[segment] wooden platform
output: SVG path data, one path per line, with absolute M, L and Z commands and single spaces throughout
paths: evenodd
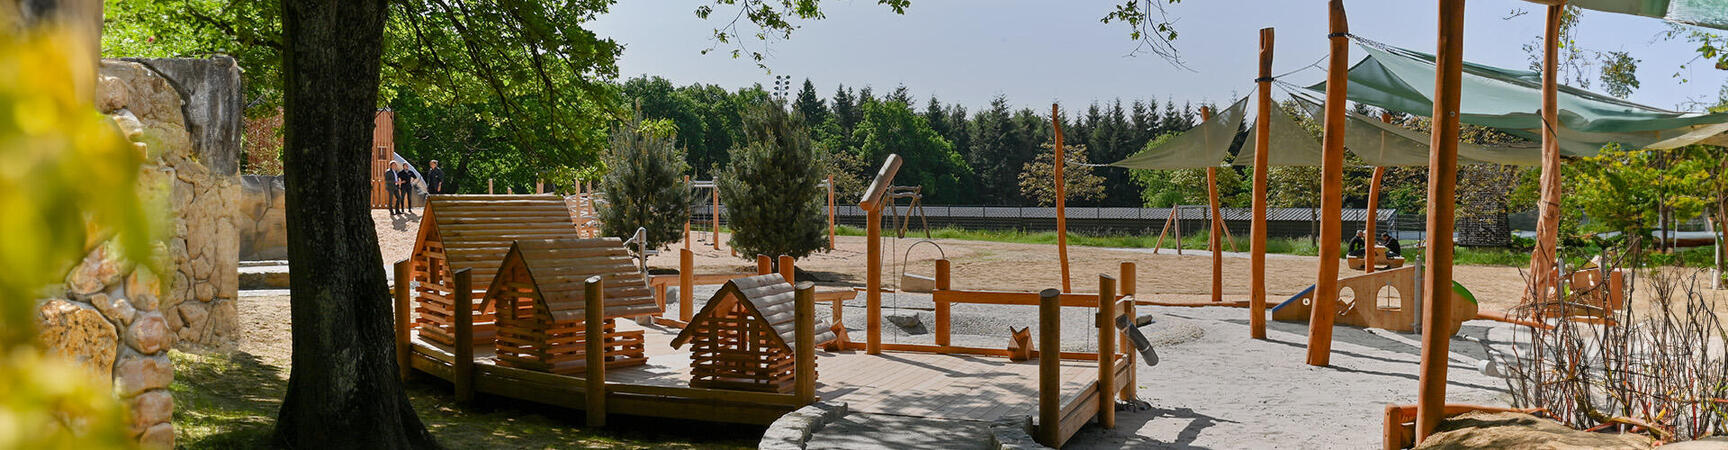
M 873 356 L 861 351 L 818 352 L 818 396 L 821 400 L 847 402 L 850 412 L 872 413 L 978 421 L 988 421 L 1007 415 L 1038 416 L 1038 361 L 1013 362 L 1001 357 L 887 351 Z M 606 370 L 607 408 L 611 413 L 765 425 L 796 408 L 784 395 L 690 388 L 690 353 L 669 346 L 678 329 L 619 321 L 620 330 L 643 329 L 647 342 L 648 364 Z M 535 372 L 499 366 L 490 350 L 476 347 L 475 390 L 483 393 L 579 409 L 585 404 L 583 378 Z M 1084 407 L 1097 408 L 1093 393 L 1099 369 L 1095 361 L 1063 360 L 1061 374 L 1064 412 Z M 416 370 L 450 380 L 452 354 L 415 337 L 413 365 Z M 1118 373 L 1129 369 L 1121 364 Z

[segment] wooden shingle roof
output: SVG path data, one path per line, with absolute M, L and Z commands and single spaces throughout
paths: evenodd
M 712 314 L 723 301 L 716 301 L 728 295 L 736 296 L 752 314 L 754 319 L 774 330 L 777 342 L 790 351 L 796 342 L 795 335 L 795 288 L 778 273 L 731 279 L 693 317 L 692 321 Z M 837 338 L 826 320 L 817 320 L 814 326 L 815 343 L 819 345 Z M 687 327 L 671 342 L 674 348 L 681 346 L 691 338 L 696 327 Z
M 441 241 L 451 271 L 467 268 L 472 270 L 477 286 L 485 286 L 514 241 L 520 239 L 578 238 L 569 212 L 561 196 L 542 195 L 430 195 L 415 247 L 417 252 L 429 238 Z
M 593 276 L 601 276 L 605 290 L 605 318 L 624 317 L 658 312 L 658 306 L 641 272 L 618 238 L 602 238 L 584 239 L 563 238 L 519 240 L 507 251 L 503 265 L 518 261 L 526 267 L 538 293 L 555 321 L 583 321 L 586 307 L 584 286 L 587 279 Z M 503 278 L 492 280 L 489 292 L 502 288 Z

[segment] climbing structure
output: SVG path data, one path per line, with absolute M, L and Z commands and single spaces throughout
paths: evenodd
M 555 195 L 440 195 L 429 197 L 411 258 L 411 278 L 417 283 L 413 293 L 418 334 L 429 343 L 445 351 L 451 351 L 454 346 L 455 282 L 453 272 L 462 269 L 471 269 L 473 291 L 467 295 L 472 305 L 475 347 L 491 348 L 495 331 L 492 310 L 481 301 L 504 257 L 515 240 L 571 238 L 578 237 L 569 212 L 563 200 Z

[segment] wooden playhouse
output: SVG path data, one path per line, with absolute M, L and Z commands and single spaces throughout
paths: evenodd
M 672 342 L 674 348 L 691 343 L 691 387 L 787 393 L 794 389 L 795 304 L 795 288 L 778 273 L 729 280 L 702 308 Z M 828 324 L 819 321 L 814 325 L 816 346 L 836 338 Z
M 411 279 L 417 283 L 413 293 L 418 334 L 430 344 L 449 352 L 455 345 L 454 320 L 455 270 L 471 269 L 471 309 L 473 316 L 473 341 L 475 346 L 490 349 L 496 332 L 492 311 L 482 300 L 501 262 L 515 240 L 577 238 L 576 229 L 563 199 L 555 195 L 437 195 L 429 197 L 411 257 Z
M 615 318 L 654 313 L 658 307 L 642 276 L 618 238 L 519 240 L 508 251 L 490 284 L 483 302 L 495 311 L 497 332 L 494 344 L 498 365 L 563 374 L 580 373 L 586 366 L 584 281 L 593 276 L 601 277 L 604 288 L 604 306 L 605 359 L 607 367 L 623 367 L 646 363 L 643 330 L 617 331 Z

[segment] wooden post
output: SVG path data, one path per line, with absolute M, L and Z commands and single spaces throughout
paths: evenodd
M 1136 386 L 1137 380 L 1137 354 L 1127 335 L 1120 335 L 1118 346 L 1126 356 L 1126 364 L 1129 368 L 1127 379 L 1123 381 L 1124 386 L 1119 393 L 1119 398 L 1124 401 L 1137 398 Z M 1136 284 L 1137 280 L 1135 262 L 1121 262 L 1119 279 L 1120 294 L 1132 298 L 1137 293 Z M 1132 320 L 1136 318 L 1134 302 L 1129 301 L 1122 304 L 1123 310 L 1115 313 L 1125 314 Z
M 791 256 L 785 255 L 781 255 L 778 257 L 779 269 L 779 273 L 787 283 L 796 284 L 795 275 L 795 261 Z
M 1366 216 L 1364 226 L 1365 244 L 1366 248 L 1364 254 L 1364 273 L 1374 273 L 1376 264 L 1375 249 L 1378 241 L 1376 232 L 1377 225 L 1378 201 L 1382 182 L 1386 168 L 1378 166 L 1374 168 L 1367 200 Z M 1382 114 L 1382 121 L 1390 124 L 1390 113 Z
M 881 270 L 882 256 L 880 247 L 882 214 L 879 204 L 867 210 L 867 255 L 866 306 L 867 310 L 866 339 L 866 353 L 872 355 L 879 354 L 881 350 Z
M 537 178 L 535 185 L 535 194 L 545 193 L 544 187 L 543 180 Z
M 692 320 L 694 311 L 693 298 L 693 279 L 694 275 L 693 260 L 693 252 L 687 248 L 680 251 L 679 285 L 680 293 L 679 303 L 680 309 L 679 315 L 681 321 L 687 324 Z
M 1115 346 L 1118 337 L 1115 323 L 1116 309 L 1116 280 L 1107 275 L 1099 274 L 1098 310 L 1096 318 L 1099 336 L 1098 345 L 1098 397 L 1098 423 L 1106 429 L 1114 429 L 1116 424 L 1115 409 Z
M 1257 98 L 1256 141 L 1252 188 L 1253 192 L 1251 244 L 1250 319 L 1251 339 L 1266 339 L 1266 242 L 1268 231 L 1267 204 L 1270 134 L 1270 116 L 1273 105 L 1271 97 L 1272 67 L 1274 56 L 1274 28 L 1262 28 L 1260 32 L 1260 53 Z
M 795 332 L 794 355 L 795 363 L 794 372 L 795 394 L 800 405 L 815 402 L 816 363 L 815 358 L 815 331 L 814 327 L 815 315 L 814 283 L 808 281 L 795 284 Z M 783 261 L 791 258 L 783 256 Z
M 1422 279 L 1422 342 L 1416 428 L 1416 438 L 1419 443 L 1433 432 L 1443 418 L 1449 351 L 1453 273 L 1453 237 L 1456 199 L 1457 155 L 1464 14 L 1465 0 L 1439 0 L 1438 47 L 1436 53 L 1436 78 L 1431 145 L 1426 229 L 1428 238 L 1425 272 Z
M 949 348 L 951 341 L 951 305 L 945 301 L 936 301 L 934 314 L 935 332 L 935 343 L 938 347 Z M 946 259 L 938 259 L 935 263 L 935 276 L 934 282 L 936 291 L 945 291 L 951 289 L 950 261 Z
M 470 268 L 458 269 L 454 274 L 453 311 L 455 321 L 454 328 L 453 370 L 452 379 L 455 391 L 455 398 L 460 403 L 470 403 L 474 396 L 474 383 L 473 307 Z
M 1162 243 L 1167 233 L 1171 230 L 1172 224 L 1176 222 L 1179 205 L 1174 205 L 1170 210 L 1169 216 L 1166 221 L 1155 244 L 1153 252 L 1155 255 L 1162 247 Z M 1179 250 L 1181 244 L 1178 238 L 1177 246 Z
M 399 379 L 406 382 L 411 374 L 411 355 L 412 349 L 410 339 L 412 326 L 410 294 L 411 260 L 405 259 L 395 263 L 393 267 L 395 284 L 393 288 L 394 312 L 394 322 L 396 362 L 398 366 Z
M 684 249 L 688 251 L 691 247 L 691 223 L 688 215 L 683 230 Z M 688 188 L 690 185 L 690 178 L 687 174 L 683 179 Z
M 585 355 L 585 404 L 586 426 L 591 427 L 605 427 L 607 413 L 606 406 L 605 371 L 604 302 L 604 284 L 601 276 L 592 276 L 585 280 L 584 285 L 585 320 L 584 325 Z
M 764 275 L 774 273 L 772 266 L 774 261 L 767 255 L 758 254 L 756 257 L 757 275 Z
M 1321 215 L 1318 271 L 1309 327 L 1307 364 L 1323 367 L 1329 364 L 1332 330 L 1338 293 L 1338 273 L 1341 231 L 1343 148 L 1348 67 L 1348 27 L 1342 0 L 1329 0 L 1330 58 L 1326 94 L 1323 139 Z
M 712 227 L 713 247 L 717 250 L 721 249 L 719 237 L 720 229 L 719 205 L 720 197 L 718 191 L 718 179 L 716 176 L 713 180 L 711 189 L 712 195 L 712 205 L 711 209 L 712 221 Z
M 1046 289 L 1040 292 L 1039 317 L 1039 344 L 1037 350 L 1039 361 L 1039 381 L 1038 385 L 1039 401 L 1039 422 L 1036 432 L 1037 439 L 1046 446 L 1059 447 L 1061 420 L 1060 344 L 1060 291 L 1055 289 Z
M 488 194 L 492 194 L 492 179 L 487 177 L 486 182 L 486 193 Z
M 1206 175 L 1210 212 L 1210 223 L 1209 249 L 1212 253 L 1212 268 L 1211 301 L 1216 302 L 1222 302 L 1222 229 L 1220 201 L 1217 183 L 1217 167 L 1206 167 Z M 1212 114 L 1209 107 L 1201 106 L 1202 121 L 1210 120 Z
M 829 233 L 829 248 L 831 251 L 836 249 L 836 219 L 835 221 L 836 213 L 835 193 L 833 175 L 831 174 L 827 176 L 828 211 Z
M 1534 302 L 1549 301 L 1547 297 L 1550 291 L 1558 293 L 1555 262 L 1557 253 L 1557 241 L 1562 191 L 1561 158 L 1556 128 L 1557 122 L 1557 48 L 1564 5 L 1563 1 L 1548 5 L 1543 48 L 1541 90 L 1542 141 L 1541 164 L 1536 244 L 1532 254 L 1530 266 L 1533 289 L 1537 296 L 1527 300 Z
M 1062 292 L 1072 292 L 1067 246 L 1065 215 L 1065 194 L 1064 165 L 1065 167 L 1063 136 L 1059 105 L 1052 104 L 1052 119 L 1054 131 L 1054 157 L 1053 164 L 1054 168 L 1056 223 L 1058 238 L 1058 247 L 1062 285 Z

